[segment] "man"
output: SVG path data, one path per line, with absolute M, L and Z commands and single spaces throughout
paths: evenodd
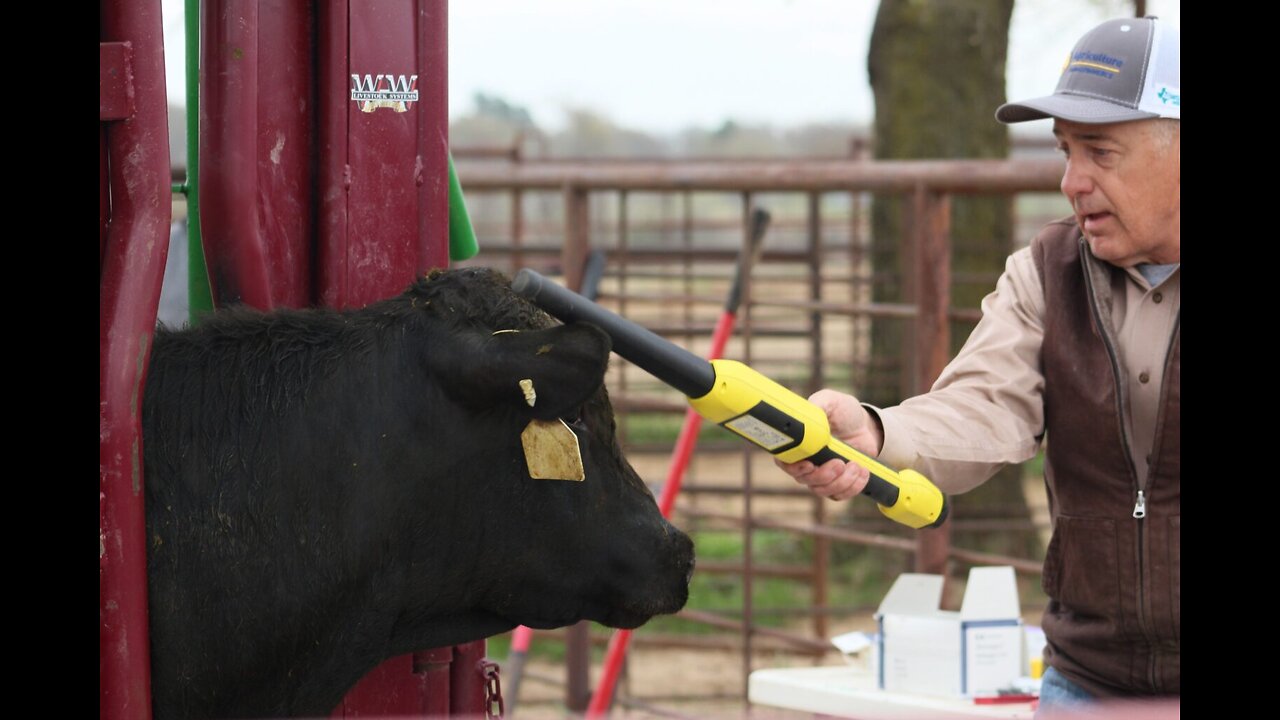
M 1048 118 L 1068 163 L 1060 186 L 1075 215 L 1045 227 L 1028 247 L 1011 256 L 994 292 L 982 302 L 983 319 L 929 392 L 886 410 L 860 404 L 852 396 L 824 389 L 810 398 L 827 412 L 835 435 L 892 466 L 919 469 L 947 492 L 961 493 L 987 480 L 1000 466 L 1032 458 L 1047 430 L 1046 484 L 1055 529 L 1045 559 L 1043 586 L 1051 601 L 1041 621 L 1048 639 L 1042 709 L 1114 696 L 1180 695 L 1180 107 L 1178 30 L 1154 18 L 1109 20 L 1076 43 L 1053 95 L 999 107 L 996 118 L 1007 123 Z M 780 466 L 820 496 L 845 500 L 864 489 L 868 471 L 835 459 L 817 468 L 807 461 Z

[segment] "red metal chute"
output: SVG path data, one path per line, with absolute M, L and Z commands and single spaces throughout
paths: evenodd
M 350 308 L 398 294 L 421 272 L 448 264 L 447 0 L 376 0 L 318 4 L 292 0 L 265 5 L 249 0 L 203 3 L 200 164 L 203 243 L 214 297 L 219 307 L 242 302 L 262 309 L 319 304 Z M 142 498 L 141 398 L 168 246 L 171 201 L 160 0 L 102 0 L 100 183 L 100 398 L 101 402 L 100 713 L 102 718 L 150 718 L 145 528 Z M 394 658 L 361 682 L 336 710 L 335 716 L 484 711 L 483 642 Z
M 141 419 L 142 397 L 167 251 L 171 210 L 166 96 L 159 0 L 107 1 L 101 4 L 100 206 L 101 210 L 100 267 L 100 714 L 102 718 L 150 718 L 150 666 L 147 609 L 146 560 Z

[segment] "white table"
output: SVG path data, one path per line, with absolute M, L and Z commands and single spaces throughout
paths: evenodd
M 749 699 L 751 703 L 862 720 L 897 720 L 905 718 L 950 718 L 1031 719 L 1033 714 L 1030 702 L 988 705 L 975 704 L 971 699 L 952 699 L 881 691 L 876 688 L 876 679 L 865 671 L 851 666 L 760 669 L 749 676 Z

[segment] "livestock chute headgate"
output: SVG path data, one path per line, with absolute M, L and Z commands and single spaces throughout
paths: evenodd
M 217 307 L 242 303 L 262 309 L 309 306 L 356 307 L 397 294 L 418 275 L 450 262 L 447 82 L 447 0 L 368 0 L 326 3 L 207 0 L 199 10 L 198 168 L 189 162 L 187 190 L 198 188 L 199 212 L 190 214 L 202 243 L 209 290 Z M 140 399 L 168 248 L 171 196 L 160 0 L 101 0 L 100 5 L 100 426 L 100 717 L 150 718 Z M 334 717 L 484 712 L 483 641 L 391 659 L 362 680 L 334 711 Z M 455 245 L 455 259 L 475 251 Z M 201 3 L 188 1 L 189 14 Z

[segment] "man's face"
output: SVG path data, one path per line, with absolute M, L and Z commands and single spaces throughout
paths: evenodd
M 1061 183 L 1062 192 L 1072 204 L 1078 221 L 1095 256 L 1123 268 L 1146 262 L 1162 264 L 1180 262 L 1180 139 L 1177 127 L 1170 138 L 1162 139 L 1157 119 L 1108 124 L 1085 124 L 1059 119 L 1054 122 L 1054 133 L 1067 159 L 1067 167 Z

